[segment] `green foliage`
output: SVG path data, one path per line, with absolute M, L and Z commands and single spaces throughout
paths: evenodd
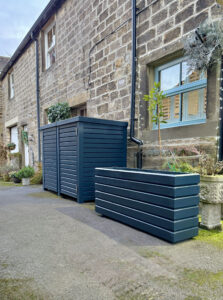
M 198 32 L 202 40 L 200 40 L 195 31 L 190 34 L 184 42 L 184 46 L 185 54 L 188 58 L 187 62 L 190 70 L 198 70 L 205 71 L 210 68 L 219 61 L 223 47 L 223 21 L 214 22 L 211 20 L 207 20 L 201 24 L 198 29 Z
M 8 151 L 9 150 L 14 150 L 16 148 L 16 144 L 14 143 L 11 143 L 7 144 Z
M 64 120 L 71 117 L 70 107 L 69 107 L 68 103 L 58 103 L 54 105 L 53 105 L 47 110 L 48 120 L 52 123 L 57 121 Z
M 25 178 L 29 178 L 33 176 L 34 174 L 34 169 L 32 167 L 28 166 L 23 168 L 17 172 L 16 177 L 20 179 Z
M 22 141 L 24 144 L 28 145 L 28 132 L 23 130 L 21 133 Z
M 151 118 L 153 123 L 156 124 L 166 123 L 165 119 L 164 121 L 163 119 L 164 115 L 163 110 L 163 99 L 167 98 L 165 94 L 163 94 L 163 91 L 160 91 L 160 84 L 159 82 L 155 82 L 154 84 L 154 88 L 150 91 L 149 95 L 144 95 L 144 101 L 150 102 L 149 103 L 149 105 L 148 109 L 152 118 Z
M 185 162 L 178 159 L 177 161 L 173 162 L 173 161 L 171 162 L 167 161 L 163 166 L 164 169 L 168 168 L 171 172 L 177 172 L 192 173 L 196 172 L 196 169 L 191 166 L 190 164 Z
M 153 125 L 154 124 L 158 125 L 158 141 L 160 149 L 160 155 L 162 155 L 161 137 L 160 124 L 162 123 L 166 123 L 165 119 L 164 121 L 163 119 L 164 115 L 163 110 L 163 99 L 167 98 L 166 97 L 160 89 L 160 83 L 155 82 L 154 84 L 154 88 L 150 91 L 149 95 L 144 95 L 143 100 L 149 102 L 149 106 L 148 108 Z
M 42 184 L 42 167 L 41 163 L 39 163 L 38 168 L 38 170 L 31 179 L 30 182 L 32 184 Z

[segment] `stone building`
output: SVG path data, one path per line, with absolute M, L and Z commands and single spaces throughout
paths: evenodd
M 4 128 L 3 119 L 3 102 L 2 87 L 1 80 L 0 82 L 0 152 L 1 154 L 3 150 L 4 152 L 3 135 L 3 126 Z M 8 64 L 9 59 L 10 58 L 6 57 L 0 56 L 0 75 L 7 62 Z M 4 164 L 4 155 L 0 155 L 0 165 Z
M 10 139 L 18 143 L 16 151 L 23 153 L 23 163 L 33 165 L 38 159 L 38 137 L 37 100 L 39 100 L 41 125 L 47 123 L 46 112 L 51 105 L 60 102 L 68 102 L 72 110 L 72 115 L 86 115 L 90 117 L 129 121 L 131 106 L 131 81 L 132 29 L 131 14 L 132 4 L 130 0 L 51 0 L 22 42 L 0 75 L 2 89 L 1 100 L 3 104 L 3 137 L 6 144 Z M 148 116 L 147 105 L 142 96 L 148 93 L 155 81 L 161 80 L 161 87 L 166 91 L 168 96 L 165 100 L 165 118 L 167 122 L 161 130 L 164 147 L 180 147 L 196 145 L 200 148 L 212 153 L 216 153 L 216 142 L 219 107 L 219 86 L 218 75 L 220 71 L 218 67 L 205 77 L 195 72 L 191 77 L 185 75 L 187 67 L 183 53 L 183 41 L 187 34 L 197 28 L 201 22 L 208 18 L 216 19 L 222 15 L 223 11 L 214 0 L 137 0 L 137 67 L 136 90 L 136 113 L 135 136 L 143 141 L 143 167 L 157 167 L 161 162 L 157 155 L 157 130 L 151 126 Z M 128 152 L 128 166 L 135 166 L 137 147 L 134 143 L 129 143 Z M 23 130 L 28 131 L 29 142 L 28 147 L 21 142 L 21 134 Z M 174 86 L 178 86 L 175 92 L 171 91 Z M 188 83 L 186 90 L 183 81 Z M 193 81 L 193 89 L 189 88 Z

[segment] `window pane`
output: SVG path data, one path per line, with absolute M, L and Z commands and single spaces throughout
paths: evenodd
M 176 87 L 179 86 L 180 70 L 180 64 L 178 64 L 160 71 L 160 78 L 161 86 L 161 90 L 165 91 Z
M 163 120 L 169 122 L 175 122 L 179 120 L 180 114 L 180 95 L 176 95 L 176 96 L 165 98 L 163 101 L 163 114 L 164 112 Z
M 188 68 L 187 62 L 183 62 L 182 65 L 182 84 L 185 84 L 193 82 L 199 80 L 207 78 L 207 74 L 206 73 L 195 70 L 193 71 L 189 71 L 189 66 Z
M 164 99 L 163 100 L 163 114 L 164 112 L 163 120 L 167 121 L 168 119 L 169 121 L 171 114 L 170 116 L 171 104 L 171 98 L 169 97 Z
M 183 119 L 186 120 L 193 120 L 198 119 L 205 118 L 206 112 L 206 99 L 207 93 L 206 88 L 204 88 L 202 89 L 196 90 L 186 93 L 183 94 Z

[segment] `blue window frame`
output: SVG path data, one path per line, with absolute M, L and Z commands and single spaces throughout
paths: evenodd
M 206 118 L 207 78 L 206 73 L 197 71 L 189 71 L 185 56 L 184 58 L 178 59 L 166 64 L 160 66 L 155 69 L 155 81 L 160 82 L 161 88 L 167 97 L 163 101 L 163 107 L 164 115 L 163 119 L 168 123 L 165 124 L 161 124 L 161 128 L 165 128 L 188 125 L 197 124 L 206 122 Z

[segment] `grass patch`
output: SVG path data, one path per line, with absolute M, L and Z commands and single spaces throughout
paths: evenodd
M 185 300 L 204 300 L 204 298 L 202 299 L 201 297 L 197 296 L 189 296 L 184 299 Z
M 215 230 L 211 230 L 199 229 L 199 232 L 198 236 L 194 237 L 194 239 L 200 241 L 205 242 L 214 246 L 220 249 L 223 249 L 223 231 Z M 223 222 L 222 220 L 222 224 L 223 226 Z
M 82 204 L 82 206 L 87 208 L 91 210 L 95 210 L 95 203 L 94 202 L 90 203 L 91 202 Z
M 26 195 L 29 197 L 44 198 L 50 198 L 59 199 L 60 197 L 58 195 L 51 192 L 45 191 L 41 191 L 43 192 L 31 193 Z
M 140 248 L 137 252 L 143 257 L 145 258 L 149 258 L 162 257 L 166 258 L 165 256 L 156 251 L 152 251 L 144 248 Z
M 41 300 L 48 299 L 45 297 L 41 297 L 38 293 L 33 291 L 33 290 L 30 286 L 32 280 L 30 279 L 18 279 L 4 278 L 0 278 L 0 299 L 3 300 L 38 300 L 36 299 Z
M 189 281 L 195 283 L 199 286 L 201 286 L 208 285 L 211 289 L 216 287 L 220 285 L 221 287 L 223 284 L 223 271 L 222 271 L 215 273 L 205 270 L 198 270 L 184 269 L 183 274 L 184 280 Z
M 5 182 L 2 180 L 0 180 L 0 186 L 7 187 L 22 186 L 22 183 L 7 182 Z

